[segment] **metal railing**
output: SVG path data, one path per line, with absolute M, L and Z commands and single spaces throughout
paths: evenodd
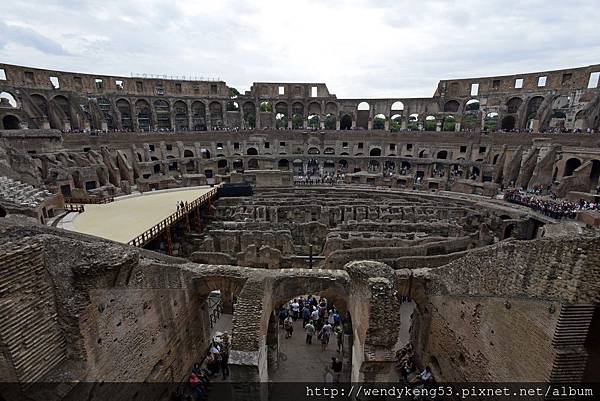
M 175 212 L 149 229 L 128 242 L 128 244 L 138 247 L 142 247 L 144 246 L 156 238 L 170 227 L 182 219 L 191 211 L 196 208 L 201 206 L 214 197 L 217 193 L 217 188 L 213 188 L 201 196 Z
M 64 197 L 64 201 L 65 203 L 74 204 L 102 204 L 111 203 L 115 201 L 114 197 L 91 198 L 80 198 L 68 197 Z
M 211 329 L 212 329 L 221 316 L 223 312 L 223 301 L 221 295 L 217 296 L 209 296 L 207 300 L 208 304 L 208 309 Z

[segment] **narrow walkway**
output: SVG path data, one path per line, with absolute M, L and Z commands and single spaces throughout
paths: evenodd
M 279 351 L 279 360 L 276 367 L 269 366 L 269 380 L 276 382 L 326 382 L 326 373 L 331 370 L 331 358 L 335 357 L 341 360 L 343 354 L 336 352 L 337 342 L 335 335 L 331 337 L 330 342 L 326 351 L 321 351 L 321 347 L 320 340 L 314 336 L 312 342 L 312 346 L 305 343 L 306 334 L 302 326 L 302 319 L 298 319 L 294 324 L 294 332 L 292 337 L 288 339 L 285 338 L 285 331 L 282 327 L 278 329 L 279 342 L 280 346 Z M 344 365 L 341 381 L 350 381 L 350 368 Z

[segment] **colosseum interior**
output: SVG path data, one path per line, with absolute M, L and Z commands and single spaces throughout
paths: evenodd
M 164 392 L 102 383 L 169 383 L 161 391 L 185 382 L 195 363 L 203 364 L 215 336 L 229 333 L 229 383 L 290 382 L 297 364 L 326 363 L 332 355 L 342 360 L 341 382 L 398 382 L 402 376 L 398 368 L 398 351 L 409 350 L 419 370 L 429 365 L 437 382 L 537 382 L 580 383 L 600 381 L 600 210 L 588 206 L 561 216 L 506 197 L 509 190 L 579 206 L 600 203 L 600 88 L 600 65 L 516 75 L 440 81 L 431 98 L 339 99 L 322 83 L 256 83 L 242 94 L 221 81 L 189 81 L 92 75 L 0 64 L 0 346 L 0 366 L 3 400 L 162 399 Z M 311 295 L 328 301 L 341 315 L 340 353 L 333 338 L 326 352 L 305 346 L 301 317 L 295 324 L 294 345 L 279 326 L 280 307 L 297 298 Z M 234 395 L 246 399 L 248 387 L 233 388 Z M 323 382 L 322 368 L 305 380 Z

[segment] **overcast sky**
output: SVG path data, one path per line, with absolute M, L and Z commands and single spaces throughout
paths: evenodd
M 126 76 L 136 73 L 218 77 L 241 91 L 248 90 L 252 82 L 325 82 L 331 92 L 342 98 L 377 97 L 431 97 L 440 79 L 473 77 L 549 70 L 600 63 L 600 8 L 597 0 L 463 0 L 459 1 L 349 0 L 260 0 L 171 0 L 167 1 L 117 0 L 89 1 L 63 0 L 2 0 L 0 4 L 0 62 L 69 71 Z

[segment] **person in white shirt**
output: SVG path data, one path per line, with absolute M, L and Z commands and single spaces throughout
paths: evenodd
M 295 321 L 299 318 L 300 306 L 296 299 L 294 299 L 291 305 L 291 307 L 293 314 L 293 320 Z

